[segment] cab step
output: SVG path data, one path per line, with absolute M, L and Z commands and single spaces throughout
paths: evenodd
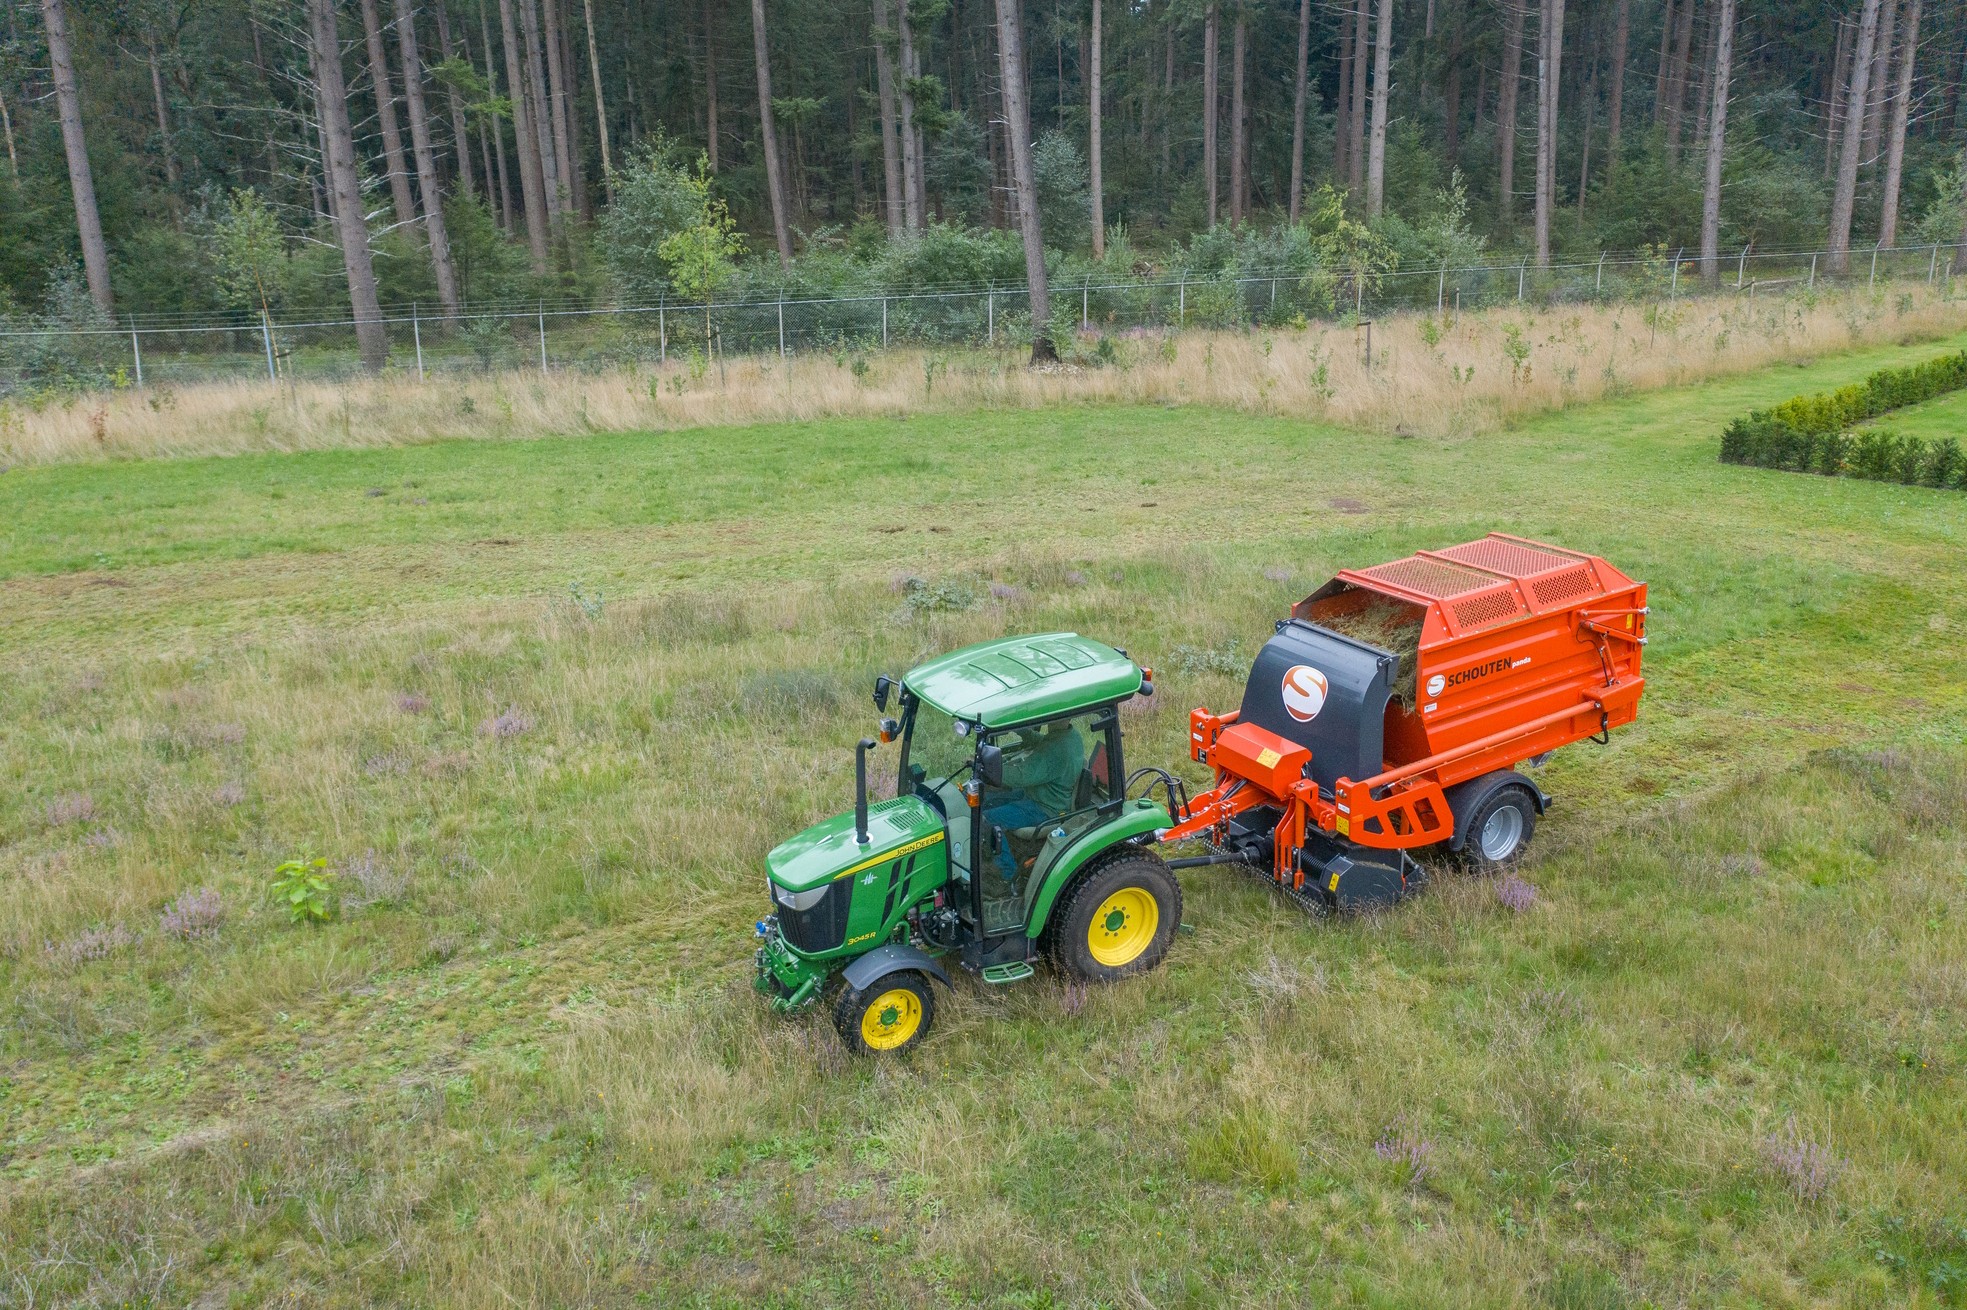
M 984 983 L 992 985 L 1005 985 L 1021 981 L 1032 977 L 1035 971 L 1029 963 L 1015 961 L 986 966 L 982 971 L 981 977 Z

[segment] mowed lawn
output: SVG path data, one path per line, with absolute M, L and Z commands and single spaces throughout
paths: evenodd
M 1959 347 L 1961 341 L 1818 360 L 1688 390 L 1634 396 L 1476 438 L 1426 440 L 1185 408 L 1097 409 L 11 470 L 0 484 L 0 1304 L 1301 1306 L 1967 1305 L 1967 495 L 1720 465 L 1717 432 L 1734 413 Z M 766 849 L 846 803 L 872 675 L 1004 631 L 1076 628 L 1154 665 L 1161 694 L 1127 714 L 1131 764 L 1184 762 L 1188 707 L 1229 707 L 1270 624 L 1333 571 L 1497 529 L 1599 552 L 1652 586 L 1647 698 L 1634 728 L 1554 757 L 1539 779 L 1557 798 L 1520 873 L 1537 894 L 1521 911 L 1448 866 L 1394 913 L 1318 923 L 1237 874 L 1185 872 L 1188 930 L 1155 976 L 1085 995 L 1047 976 L 1004 990 L 959 980 L 927 1044 L 909 1060 L 849 1063 L 823 1017 L 775 1019 L 748 987 Z M 266 889 L 275 864 L 306 852 L 335 870 L 335 920 L 292 927 Z

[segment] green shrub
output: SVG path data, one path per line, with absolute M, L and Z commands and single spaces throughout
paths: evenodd
M 1829 392 L 1800 396 L 1731 421 L 1722 433 L 1720 458 L 1724 462 L 1834 476 L 1840 474 L 1912 485 L 1967 488 L 1967 459 L 1952 436 L 1931 442 L 1883 428 L 1851 432 L 1854 427 L 1880 415 L 1967 386 L 1967 350 L 1916 365 L 1879 371 L 1861 382 Z

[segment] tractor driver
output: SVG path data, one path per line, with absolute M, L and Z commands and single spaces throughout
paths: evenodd
M 1020 838 L 1030 839 L 1036 835 L 1030 831 L 1070 811 L 1076 788 L 1087 757 L 1080 731 L 1070 721 L 1056 721 L 1023 731 L 1018 747 L 1006 753 L 1003 768 L 1004 788 L 987 802 L 983 817 L 987 823 L 1004 828 Z M 998 865 L 1007 881 L 1015 881 L 1016 863 L 1007 842 L 998 851 Z

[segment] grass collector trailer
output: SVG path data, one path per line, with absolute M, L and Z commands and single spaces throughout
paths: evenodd
M 1191 757 L 1212 769 L 1212 786 L 1190 801 L 1180 780 L 1154 766 L 1125 772 L 1119 704 L 1153 692 L 1152 675 L 1117 649 L 1070 632 L 1007 638 L 951 652 L 874 687 L 883 714 L 881 740 L 900 742 L 896 797 L 870 807 L 865 767 L 874 739 L 858 745 L 856 808 L 781 843 L 765 861 L 773 913 L 758 923 L 757 984 L 779 1010 L 798 1010 L 829 994 L 841 1039 L 854 1051 L 898 1051 L 919 1042 L 934 1018 L 934 981 L 948 985 L 947 958 L 994 985 L 1030 978 L 1041 955 L 1075 978 L 1105 982 L 1151 969 L 1164 958 L 1182 914 L 1175 868 L 1248 865 L 1313 909 L 1389 905 L 1407 892 L 1417 872 L 1408 851 L 1442 845 L 1481 867 L 1501 866 L 1522 851 L 1549 799 L 1514 765 L 1633 721 L 1642 689 L 1646 589 L 1599 558 L 1494 533 L 1480 540 L 1340 574 L 1293 608 L 1255 658 L 1238 710 L 1191 712 Z M 1209 854 L 1164 861 L 1159 845 L 1201 839 Z

